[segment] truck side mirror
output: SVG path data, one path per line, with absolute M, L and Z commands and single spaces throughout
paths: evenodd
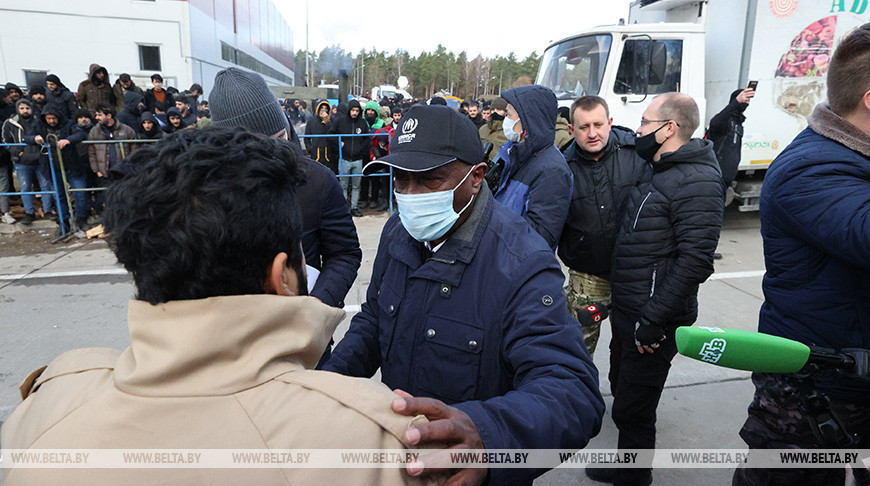
M 660 41 L 653 41 L 650 47 L 650 51 L 648 77 L 648 84 L 655 85 L 661 84 L 664 80 L 667 66 L 667 49 L 665 43 Z

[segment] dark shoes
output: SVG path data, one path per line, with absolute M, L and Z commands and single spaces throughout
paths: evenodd
M 724 256 L 720 253 L 714 253 L 713 256 L 714 260 L 721 260 L 723 257 Z
M 88 225 L 87 218 L 76 218 L 76 224 L 77 228 L 81 230 L 85 230 L 86 229 Z
M 26 213 L 22 220 L 19 222 L 24 225 L 28 225 L 32 224 L 35 220 L 36 219 L 33 213 Z
M 363 215 L 363 214 L 359 209 L 355 208 L 351 210 L 351 215 L 354 217 L 362 217 Z
M 49 220 L 57 222 L 59 219 L 58 214 L 52 211 L 48 211 L 50 212 L 45 213 L 44 217 Z

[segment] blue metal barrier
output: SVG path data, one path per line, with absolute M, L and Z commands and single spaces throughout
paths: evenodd
M 50 145 L 46 143 L 40 146 L 47 150 L 50 171 L 52 177 L 53 191 L 44 190 L 27 192 L 0 192 L 0 196 L 45 195 L 50 195 L 54 196 L 55 202 L 55 208 L 58 213 L 58 218 L 62 236 L 66 236 L 68 229 L 64 220 L 61 208 L 61 197 L 54 168 L 54 159 Z M 8 143 L 0 143 L 0 147 L 12 147 L 17 146 L 26 148 L 27 144 L 21 143 L 14 144 Z M 69 201 L 67 201 L 67 207 L 69 210 Z

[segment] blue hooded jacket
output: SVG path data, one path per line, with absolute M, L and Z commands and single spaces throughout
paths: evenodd
M 539 85 L 533 85 L 510 89 L 501 93 L 501 97 L 516 109 L 525 133 L 525 141 L 518 143 L 504 143 L 499 152 L 505 162 L 504 172 L 495 194 L 497 200 L 526 219 L 554 251 L 557 245 L 568 214 L 573 186 L 573 176 L 562 153 L 555 146 L 555 127 L 558 110 L 556 97 L 550 89 Z

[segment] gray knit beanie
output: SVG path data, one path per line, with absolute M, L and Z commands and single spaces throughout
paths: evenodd
M 254 132 L 269 136 L 289 128 L 287 117 L 262 77 L 258 74 L 231 67 L 217 73 L 209 99 L 212 125 L 224 127 L 242 127 Z

